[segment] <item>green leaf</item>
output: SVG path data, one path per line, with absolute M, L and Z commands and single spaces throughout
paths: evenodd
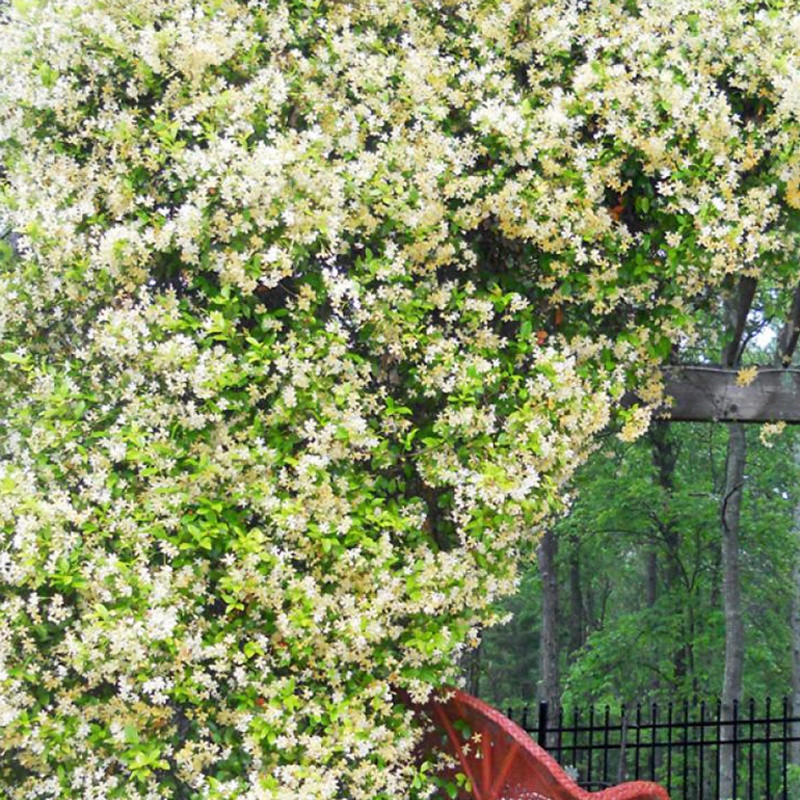
M 136 745 L 140 743 L 140 739 L 138 731 L 135 726 L 131 724 L 125 725 L 123 730 L 125 742 L 129 744 Z

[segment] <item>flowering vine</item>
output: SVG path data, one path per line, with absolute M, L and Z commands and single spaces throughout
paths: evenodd
M 617 400 L 634 383 L 646 401 L 660 396 L 652 370 L 691 330 L 691 310 L 731 275 L 767 276 L 778 285 L 795 282 L 800 191 L 800 17 L 791 3 L 732 0 L 611 2 L 325 0 L 15 0 L 0 16 L 0 222 L 16 243 L 2 251 L 0 290 L 0 785 L 7 798 L 389 799 L 431 796 L 436 788 L 416 755 L 417 730 L 398 690 L 417 700 L 456 675 L 456 659 L 515 585 L 515 561 L 544 521 L 564 507 L 564 484 L 616 412 L 630 438 L 648 425 L 648 407 L 619 412 Z

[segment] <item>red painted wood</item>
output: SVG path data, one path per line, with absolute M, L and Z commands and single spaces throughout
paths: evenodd
M 664 788 L 654 783 L 640 781 L 626 783 L 594 793 L 582 789 L 566 773 L 557 762 L 522 729 L 498 711 L 480 700 L 457 689 L 432 700 L 425 706 L 424 712 L 436 727 L 425 742 L 428 748 L 442 747 L 459 761 L 460 768 L 473 785 L 471 793 L 462 792 L 460 800 L 670 800 Z M 454 723 L 459 720 L 468 725 L 472 735 L 464 737 Z M 459 768 L 451 769 L 451 777 Z

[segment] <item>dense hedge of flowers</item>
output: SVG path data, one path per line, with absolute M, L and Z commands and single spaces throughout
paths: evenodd
M 793 215 L 800 204 L 800 20 L 793 2 L 456 0 L 414 4 L 397 0 L 16 0 L 0 14 L 0 219 L 17 244 L 4 252 L 0 276 L 0 791 L 8 799 L 204 798 L 373 800 L 429 796 L 435 789 L 413 755 L 416 734 L 398 689 L 421 701 L 433 686 L 454 678 L 456 658 L 515 583 L 515 559 L 563 502 L 565 482 L 608 422 L 616 398 L 689 331 L 689 308 L 711 288 L 743 272 L 792 281 L 797 245 Z M 623 436 L 647 425 L 646 409 L 624 416 Z M 659 392 L 652 380 L 638 387 L 646 400 Z

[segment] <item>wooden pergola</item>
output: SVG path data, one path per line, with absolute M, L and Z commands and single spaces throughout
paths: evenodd
M 664 411 L 666 420 L 673 421 L 708 421 L 757 423 L 772 422 L 800 423 L 800 369 L 758 366 L 755 378 L 744 386 L 738 382 L 739 370 L 719 365 L 685 365 L 665 367 L 663 371 L 666 395 L 672 398 L 672 405 Z
M 671 401 L 662 410 L 662 419 L 678 422 L 737 422 L 748 423 L 781 422 L 800 425 L 800 369 L 789 367 L 800 336 L 800 285 L 795 291 L 786 321 L 778 337 L 776 365 L 754 367 L 754 377 L 742 376 L 740 366 L 747 320 L 755 293 L 756 281 L 746 276 L 740 280 L 734 301 L 729 309 L 729 329 L 732 335 L 718 364 L 681 364 L 665 366 L 662 370 L 666 395 Z

